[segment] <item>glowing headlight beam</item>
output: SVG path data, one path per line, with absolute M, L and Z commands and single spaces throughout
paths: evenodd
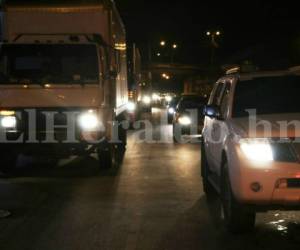
M 180 124 L 186 126 L 191 125 L 191 122 L 192 124 L 191 118 L 187 117 L 188 116 L 183 116 L 184 117 L 180 117 L 178 120 Z
M 263 162 L 269 162 L 274 160 L 273 152 L 270 143 L 264 140 L 263 141 L 255 140 L 243 140 L 240 142 L 240 146 L 243 152 L 248 159 L 252 161 Z
M 14 116 L 4 116 L 6 117 L 2 117 L 1 122 L 1 126 L 4 128 L 15 128 L 17 123 L 16 117 Z
M 100 127 L 100 123 L 98 119 L 97 115 L 91 112 L 87 112 L 89 113 L 85 113 L 79 116 L 78 123 L 79 121 L 79 126 L 84 130 L 88 130 L 86 131 L 98 129 Z

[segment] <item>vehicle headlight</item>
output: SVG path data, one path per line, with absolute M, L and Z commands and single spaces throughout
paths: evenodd
M 4 128 L 15 128 L 17 123 L 17 120 L 15 116 L 5 116 L 1 118 L 1 126 Z
M 95 130 L 101 127 L 99 126 L 101 125 L 98 117 L 94 111 L 90 111 L 85 113 L 84 113 L 80 115 L 78 121 L 79 125 L 83 130 L 88 131 Z
M 170 114 L 174 114 L 175 113 L 175 109 L 172 107 L 171 106 L 168 110 L 169 115 Z
M 180 124 L 186 126 L 191 125 L 192 122 L 190 117 L 186 116 L 182 116 L 181 118 L 180 116 L 178 120 Z
M 132 112 L 136 110 L 136 104 L 132 102 L 129 102 L 127 105 L 127 110 L 130 112 Z
M 144 102 L 142 103 L 149 105 L 151 103 L 151 99 L 150 96 L 144 96 L 142 101 Z
M 268 140 L 250 139 L 242 139 L 240 142 L 240 146 L 243 152 L 248 159 L 252 161 L 263 162 L 269 162 L 274 160 L 273 152 L 272 147 Z

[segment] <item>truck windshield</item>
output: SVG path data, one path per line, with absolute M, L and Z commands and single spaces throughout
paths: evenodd
M 245 117 L 249 116 L 248 110 L 256 110 L 257 115 L 278 114 L 291 113 L 300 113 L 300 100 L 299 96 L 300 90 L 300 76 L 281 76 L 279 77 L 272 77 L 256 78 L 252 80 L 244 81 L 239 82 L 236 87 L 233 107 L 233 117 Z
M 66 83 L 77 84 L 94 84 L 98 83 L 99 77 L 99 69 L 97 51 L 95 45 L 88 45 L 52 44 L 18 44 L 14 45 L 4 45 L 1 47 L 0 84 L 38 84 L 51 83 L 62 84 Z

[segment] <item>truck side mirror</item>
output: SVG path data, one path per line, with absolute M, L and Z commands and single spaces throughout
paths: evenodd
M 206 105 L 204 108 L 204 115 L 208 117 L 213 118 L 220 120 L 222 120 L 220 109 L 220 107 L 215 105 Z

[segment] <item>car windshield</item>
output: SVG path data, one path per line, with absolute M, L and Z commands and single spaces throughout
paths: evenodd
M 256 110 L 257 115 L 270 114 L 293 113 L 300 113 L 300 100 L 299 96 L 300 90 L 300 76 L 282 76 L 280 77 L 272 77 L 256 78 L 252 80 L 244 81 L 238 83 L 235 92 L 234 102 L 233 109 L 233 117 L 244 117 L 249 116 L 248 110 Z
M 99 72 L 97 51 L 95 45 L 78 45 L 62 44 L 56 45 L 46 44 L 19 44 L 15 45 L 3 45 L 1 49 L 1 53 L 0 57 L 1 61 L 0 70 L 0 84 L 20 84 L 24 83 L 28 84 L 55 83 L 60 84 L 67 83 L 78 84 L 93 83 L 98 83 Z
M 180 99 L 181 98 L 176 97 L 175 98 L 174 97 L 170 103 L 169 102 L 169 107 L 176 107 L 177 106 Z
M 206 103 L 206 102 L 205 98 L 199 97 L 183 97 L 180 102 L 179 104 L 179 108 L 180 110 L 195 109 L 202 109 Z

